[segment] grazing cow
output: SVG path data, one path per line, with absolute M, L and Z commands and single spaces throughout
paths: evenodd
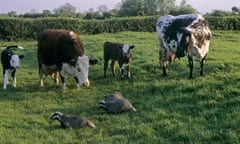
M 168 72 L 168 61 L 172 61 L 176 58 L 180 58 L 187 55 L 189 63 L 190 71 L 189 78 L 192 79 L 193 77 L 193 56 L 199 57 L 200 63 L 200 75 L 203 76 L 204 74 L 203 68 L 204 66 L 204 62 L 206 58 L 209 49 L 211 34 L 207 21 L 201 15 L 197 14 L 189 14 L 187 15 L 173 16 L 169 15 L 160 17 L 157 21 L 156 28 L 158 36 L 159 48 L 159 59 L 161 64 L 163 68 L 163 76 L 167 76 Z
M 83 128 L 87 126 L 91 127 L 92 128 L 96 128 L 96 126 L 90 121 L 85 117 L 81 116 L 76 116 L 66 115 L 60 112 L 56 112 L 52 114 L 50 118 L 52 120 L 57 120 L 61 123 L 61 127 L 66 128 Z
M 82 86 L 89 86 L 90 84 L 88 78 L 88 74 L 89 62 L 94 64 L 98 61 L 92 60 L 88 57 L 84 55 L 84 48 L 82 43 L 78 35 L 72 31 L 64 30 L 55 30 L 47 29 L 40 34 L 38 38 L 38 46 L 37 55 L 39 67 L 39 71 L 40 81 L 39 79 L 40 86 L 43 86 L 43 75 L 51 75 L 55 80 L 55 82 L 58 82 L 58 73 L 59 71 L 62 83 L 62 87 L 63 91 L 66 87 L 65 82 L 65 77 L 68 75 L 73 75 L 77 83 L 77 86 L 81 85 Z
M 134 45 L 130 46 L 126 44 L 118 43 L 109 42 L 105 42 L 104 45 L 104 77 L 106 77 L 106 73 L 108 65 L 108 61 L 111 59 L 112 60 L 111 65 L 112 73 L 114 77 L 116 74 L 115 69 L 115 65 L 116 61 L 118 61 L 120 69 L 121 80 L 122 79 L 124 78 L 123 72 L 124 74 L 124 64 L 128 65 L 127 66 L 128 78 L 130 78 L 130 68 L 131 54 L 132 56 L 131 51 L 134 47 Z
M 129 111 L 135 111 L 136 113 L 136 110 L 128 99 L 124 98 L 120 92 L 115 92 L 115 93 L 107 95 L 103 98 L 105 99 L 101 101 L 98 103 L 99 108 L 103 108 L 107 110 L 107 112 L 112 113 L 117 113 Z
M 13 53 L 11 49 L 13 48 L 18 49 L 22 49 L 24 48 L 20 46 L 16 46 L 17 45 L 13 46 L 9 46 L 4 50 L 2 51 L 1 56 L 1 60 L 3 68 L 3 75 L 4 79 L 3 84 L 3 89 L 7 89 L 8 78 L 8 74 L 11 73 L 12 81 L 13 88 L 14 87 L 16 87 L 16 79 L 15 74 L 16 70 L 20 65 L 20 59 L 21 59 L 25 56 L 21 55 L 17 55 Z

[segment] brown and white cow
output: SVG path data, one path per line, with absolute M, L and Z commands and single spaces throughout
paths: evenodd
M 55 82 L 58 82 L 58 73 L 59 71 L 62 83 L 62 89 L 66 89 L 65 80 L 66 75 L 73 75 L 77 83 L 77 87 L 78 85 L 89 87 L 90 83 L 88 79 L 89 57 L 84 55 L 84 48 L 82 43 L 79 37 L 75 32 L 66 30 L 55 30 L 47 29 L 40 34 L 38 38 L 38 48 L 37 53 L 39 68 L 39 73 L 40 81 L 39 79 L 40 86 L 43 86 L 43 75 L 51 75 L 55 80 Z
M 156 24 L 156 28 L 158 36 L 159 48 L 159 59 L 163 69 L 163 76 L 168 76 L 168 61 L 172 61 L 176 58 L 180 58 L 187 55 L 189 63 L 190 70 L 189 77 L 191 80 L 193 77 L 193 56 L 199 57 L 200 63 L 200 75 L 204 75 L 203 66 L 204 68 L 204 62 L 208 53 L 209 49 L 211 34 L 208 24 L 204 17 L 198 14 L 190 14 L 186 15 L 173 16 L 169 15 L 163 16 L 158 19 Z

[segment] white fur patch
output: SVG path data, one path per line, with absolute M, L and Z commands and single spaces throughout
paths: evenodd
M 19 49 L 25 49 L 21 46 L 16 47 Z
M 70 36 L 73 36 L 74 34 L 73 30 L 72 32 L 71 30 L 69 33 Z
M 125 44 L 124 44 L 122 48 L 123 52 L 123 53 L 127 54 L 129 50 L 129 45 Z
M 20 60 L 18 55 L 12 55 L 10 61 L 10 63 L 11 67 L 16 68 L 20 66 Z

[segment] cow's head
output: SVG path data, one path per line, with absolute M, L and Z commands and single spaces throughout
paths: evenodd
M 15 55 L 9 55 L 10 66 L 14 68 L 18 68 L 20 65 L 20 59 L 21 59 L 25 56 L 21 55 L 17 55 L 13 54 Z
M 86 86 L 86 87 L 90 86 L 90 83 L 88 79 L 88 74 L 89 62 L 89 58 L 86 56 L 79 56 L 76 61 L 75 66 L 75 72 L 76 72 L 75 76 L 77 77 L 78 81 L 81 86 Z
M 129 61 L 131 57 L 131 50 L 136 46 L 132 45 L 130 46 L 126 44 L 125 44 L 123 45 L 121 46 L 123 47 L 120 47 L 122 54 L 124 62 L 125 61 L 129 62 Z
M 87 87 L 90 86 L 90 83 L 88 79 L 88 72 L 90 61 L 89 57 L 84 55 L 85 56 L 79 56 L 76 58 L 72 59 L 68 62 L 62 64 L 60 74 L 60 76 L 64 78 L 68 75 L 74 76 L 77 82 L 77 86 L 83 86 Z M 63 89 L 65 89 L 65 83 L 63 83 Z M 94 59 L 95 64 L 97 60 Z
M 178 43 L 178 45 L 176 53 L 176 57 L 182 57 L 186 55 L 186 51 L 188 48 L 190 43 L 191 37 L 191 31 L 185 28 L 180 29 L 177 33 Z

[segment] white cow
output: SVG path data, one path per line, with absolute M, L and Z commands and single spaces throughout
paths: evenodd
M 168 61 L 172 61 L 176 58 L 180 58 L 187 55 L 189 63 L 190 71 L 189 78 L 192 79 L 193 77 L 193 56 L 199 57 L 200 63 L 200 75 L 204 75 L 203 68 L 205 59 L 209 50 L 211 34 L 208 24 L 204 17 L 198 14 L 190 14 L 186 15 L 173 16 L 169 15 L 160 17 L 157 21 L 156 26 L 156 30 L 158 35 L 159 49 L 159 58 L 161 65 L 163 69 L 163 76 L 168 76 Z

